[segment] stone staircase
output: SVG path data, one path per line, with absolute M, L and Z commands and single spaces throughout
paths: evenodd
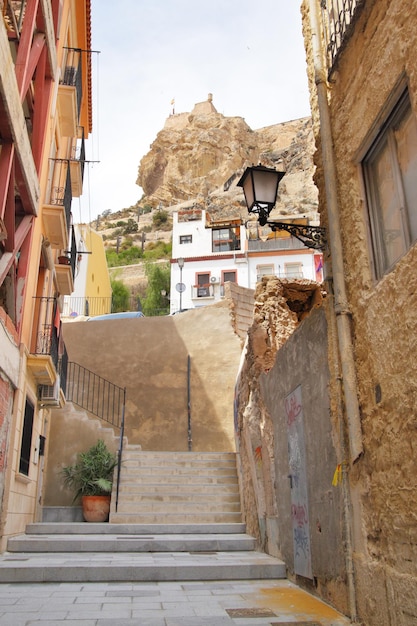
M 138 524 L 163 523 L 173 524 L 182 523 L 200 524 L 223 523 L 241 523 L 240 499 L 235 453 L 195 452 L 149 452 L 141 451 L 139 446 L 127 446 L 123 453 L 123 458 L 117 512 L 116 512 L 116 496 L 113 492 L 110 523 L 134 523 Z
M 56 582 L 167 581 L 276 579 L 286 577 L 285 564 L 278 559 L 257 551 L 255 539 L 247 534 L 241 519 L 239 493 L 235 455 L 231 453 L 202 453 L 142 452 L 139 447 L 127 446 L 124 456 L 117 513 L 113 494 L 110 522 L 102 524 L 70 522 L 29 524 L 25 534 L 8 539 L 8 552 L 0 557 L 0 582 Z

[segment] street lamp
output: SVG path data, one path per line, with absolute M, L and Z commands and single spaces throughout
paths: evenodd
M 300 240 L 307 247 L 321 250 L 325 248 L 326 244 L 325 229 L 321 227 L 281 222 L 269 220 L 269 216 L 276 202 L 279 183 L 285 174 L 285 172 L 259 165 L 247 168 L 236 185 L 243 188 L 245 199 L 249 213 L 257 214 L 260 226 L 268 225 L 273 232 L 281 230 L 287 231 L 293 236 Z
M 179 310 L 181 313 L 182 309 L 182 294 L 184 290 L 185 286 L 183 285 L 182 278 L 182 273 L 184 265 L 184 258 L 178 258 L 177 261 L 178 266 L 180 270 L 180 281 L 178 285 L 177 286 L 177 290 L 179 291 L 180 297 L 180 305 Z

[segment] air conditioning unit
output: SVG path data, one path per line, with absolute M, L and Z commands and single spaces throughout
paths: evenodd
M 53 406 L 59 406 L 60 386 L 60 378 L 58 375 L 54 385 L 39 385 L 39 400 L 42 405 Z
M 217 277 L 214 276 L 210 277 L 210 282 L 213 284 L 219 283 L 220 281 L 221 280 Z

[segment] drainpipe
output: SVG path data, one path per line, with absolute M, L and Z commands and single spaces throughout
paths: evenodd
M 363 453 L 362 435 L 355 368 L 351 331 L 351 314 L 348 305 L 344 275 L 340 222 L 337 195 L 337 183 L 332 138 L 331 125 L 327 95 L 326 67 L 324 62 L 319 14 L 316 0 L 309 0 L 310 25 L 312 33 L 312 41 L 314 62 L 315 82 L 317 91 L 320 123 L 320 132 L 328 218 L 328 237 L 330 248 L 333 278 L 334 298 L 334 309 L 336 317 L 343 385 L 348 427 L 350 456 L 351 463 L 355 463 Z
M 339 355 L 334 350 L 334 358 L 337 371 L 341 368 L 341 380 L 338 376 L 337 404 L 340 421 L 340 436 L 342 461 L 346 459 L 349 449 L 351 462 L 355 463 L 363 453 L 362 436 L 355 367 L 350 323 L 351 314 L 348 306 L 343 268 L 343 259 L 337 192 L 337 183 L 327 91 L 326 65 L 324 59 L 320 23 L 320 16 L 317 0 L 308 0 L 316 87 L 318 100 L 323 165 L 328 216 L 328 238 L 330 247 L 333 276 L 333 292 L 332 297 L 334 315 L 331 315 L 331 323 L 337 336 L 339 347 Z M 342 462 L 342 485 L 344 529 L 346 553 L 346 567 L 350 615 L 352 622 L 357 622 L 357 609 L 353 557 L 353 549 L 350 494 L 347 463 Z M 342 391 L 343 391 L 347 422 L 348 443 L 346 441 L 342 417 L 343 413 Z

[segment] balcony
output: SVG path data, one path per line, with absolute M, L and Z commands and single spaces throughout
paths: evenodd
M 353 31 L 355 22 L 359 14 L 365 3 L 365 0 L 323 0 L 322 5 L 323 19 L 327 42 L 328 62 L 331 74 L 336 65 L 339 53 L 346 43 Z
M 76 245 L 74 231 L 72 228 L 71 252 L 58 257 L 58 262 L 55 266 L 55 276 L 57 292 L 61 295 L 71 295 L 74 290 L 74 281 L 76 257 Z
M 70 166 L 70 175 L 71 183 L 72 197 L 79 197 L 82 195 L 83 187 L 84 170 L 85 162 L 85 147 L 84 132 L 81 127 L 81 136 L 77 142 L 72 156 L 69 162 Z
M 192 299 L 210 298 L 210 299 L 214 298 L 214 290 L 212 285 L 197 285 L 192 287 Z
M 69 237 L 68 238 L 69 227 L 71 220 L 71 211 L 72 195 L 70 169 L 68 166 L 68 160 L 55 160 L 54 183 L 52 187 L 50 196 L 49 203 L 43 205 L 42 213 L 45 235 L 54 249 L 64 250 L 68 249 Z
M 67 60 L 63 78 L 58 88 L 57 110 L 58 114 L 58 118 L 61 135 L 67 137 L 77 137 L 77 132 L 82 91 L 81 58 L 81 51 L 76 49 L 67 49 Z
M 36 344 L 32 353 L 27 358 L 27 364 L 37 384 L 48 385 L 54 385 L 57 378 L 58 354 L 58 340 L 57 329 L 50 323 L 41 325 L 36 337 Z

